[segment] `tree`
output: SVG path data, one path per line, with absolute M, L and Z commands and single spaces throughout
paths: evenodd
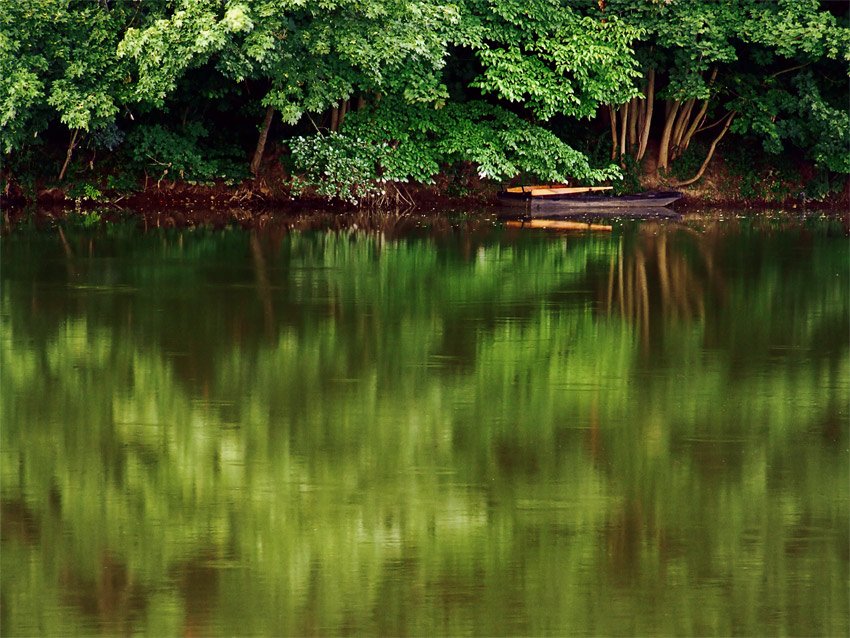
M 135 2 L 117 0 L 112 3 L 83 0 L 0 0 L 0 74 L 4 79 L 0 86 L 0 123 L 3 152 L 20 151 L 57 119 L 68 129 L 70 138 L 65 161 L 58 177 L 62 179 L 75 148 L 86 133 L 100 132 L 104 144 L 116 143 L 115 119 L 127 95 L 128 65 L 115 56 L 117 44 L 126 27 L 136 16 Z
M 208 64 L 230 81 L 261 80 L 269 87 L 262 103 L 266 109 L 251 169 L 256 173 L 275 110 L 280 112 L 284 121 L 294 125 L 304 115 L 334 109 L 333 131 L 337 129 L 353 94 L 401 93 L 410 102 L 443 100 L 447 95 L 438 78 L 445 54 L 446 31 L 457 16 L 452 6 L 426 0 L 357 1 L 347 0 L 320 2 L 253 0 L 226 3 L 224 7 L 216 0 L 183 0 L 177 8 L 167 10 L 138 30 L 130 30 L 120 46 L 119 53 L 133 57 L 139 63 L 138 99 L 152 99 L 161 105 L 179 77 L 190 67 Z
M 641 44 L 637 52 L 645 69 L 645 103 L 649 109 L 653 92 L 666 101 L 663 124 L 658 141 L 658 168 L 663 174 L 686 149 L 697 132 L 713 130 L 713 139 L 705 160 L 694 178 L 677 183 L 690 184 L 702 175 L 719 141 L 730 131 L 740 134 L 754 134 L 764 141 L 766 150 L 775 152 L 782 149 L 781 138 L 815 145 L 814 136 L 802 131 L 812 131 L 813 121 L 821 123 L 814 128 L 846 148 L 847 110 L 837 108 L 836 102 L 825 99 L 809 75 L 809 81 L 802 79 L 816 65 L 833 81 L 838 78 L 836 62 L 846 62 L 850 45 L 847 27 L 839 25 L 834 15 L 816 0 L 794 1 L 735 0 L 721 3 L 710 0 L 656 0 L 606 0 L 605 11 L 642 29 Z M 639 161 L 643 158 L 652 121 L 651 110 L 643 117 L 625 104 L 620 108 L 621 130 L 636 128 L 642 131 L 637 147 L 628 145 Z M 812 155 L 817 164 L 830 156 L 832 166 L 844 165 L 834 151 Z M 611 121 L 615 142 L 615 154 L 624 154 L 628 147 L 622 141 L 616 153 L 616 122 L 612 111 Z M 819 105 L 817 118 L 810 118 L 808 114 L 813 103 Z M 846 96 L 846 78 L 842 83 Z M 825 130 L 828 121 L 833 130 Z

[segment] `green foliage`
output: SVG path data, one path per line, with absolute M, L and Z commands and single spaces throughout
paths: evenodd
M 709 114 L 714 121 L 730 110 L 736 113 L 731 133 L 760 140 L 765 152 L 776 155 L 784 153 L 798 154 L 800 149 L 820 168 L 850 172 L 850 116 L 847 109 L 847 62 L 850 57 L 850 33 L 846 13 L 841 23 L 826 4 L 813 0 L 778 0 L 772 3 L 761 0 L 702 0 L 651 2 L 643 0 L 607 0 L 605 11 L 642 28 L 641 42 L 635 53 L 644 67 L 657 69 L 659 98 L 709 100 Z
M 282 3 L 275 0 L 249 0 L 229 3 L 223 11 L 219 0 L 195 0 L 161 11 L 142 28 L 129 30 L 119 47 L 119 55 L 136 59 L 141 75 L 135 92 L 138 100 L 152 100 L 161 106 L 181 75 L 191 68 L 208 65 L 235 83 L 250 79 L 268 81 L 269 89 L 262 101 L 280 111 L 285 121 L 295 124 L 305 112 L 321 112 L 360 91 L 383 92 L 403 95 L 406 100 L 434 102 L 448 96 L 439 76 L 444 60 L 449 30 L 457 20 L 457 8 L 428 0 L 343 0 Z
M 115 173 L 110 173 L 105 176 L 104 183 L 104 190 L 111 191 L 119 194 L 123 194 L 139 190 L 142 188 L 137 178 L 129 171 L 122 171 Z
M 707 146 L 700 141 L 696 141 L 689 146 L 677 159 L 671 166 L 666 175 L 672 176 L 675 181 L 683 181 L 692 178 L 698 171 L 706 156 L 707 150 Z
M 326 179 L 329 183 L 320 192 L 344 198 L 349 191 L 354 199 L 380 188 L 379 182 L 409 182 L 431 183 L 441 168 L 463 161 L 471 162 L 481 179 L 506 182 L 522 172 L 548 182 L 565 182 L 575 178 L 587 182 L 620 178 L 619 167 L 592 168 L 583 154 L 575 150 L 544 128 L 528 123 L 509 111 L 480 101 L 446 105 L 442 110 L 408 105 L 387 98 L 376 109 L 353 113 L 346 120 L 342 135 L 318 135 L 308 139 L 300 138 L 292 146 L 297 168 L 303 171 L 308 182 L 314 186 Z
M 728 149 L 725 158 L 730 171 L 738 180 L 738 193 L 741 198 L 759 200 L 770 202 L 781 202 L 787 199 L 798 195 L 801 178 L 788 159 L 770 157 L 754 160 L 756 152 L 744 145 Z
M 101 199 L 103 194 L 100 187 L 87 181 L 75 181 L 68 185 L 66 192 L 68 198 L 76 200 L 88 200 L 97 201 Z
M 50 159 L 46 154 L 42 139 L 35 144 L 28 145 L 19 151 L 2 155 L 2 168 L 4 172 L 3 178 L 17 182 L 23 192 L 24 198 L 34 203 L 37 189 L 37 178 L 45 172 L 52 163 Z
M 356 203 L 360 200 L 381 193 L 383 189 L 378 183 L 377 169 L 382 155 L 386 155 L 387 145 L 375 145 L 367 141 L 334 132 L 319 134 L 309 138 L 299 137 L 289 141 L 294 161 L 294 168 L 302 174 L 293 180 L 293 194 L 299 196 L 309 187 L 321 196 L 333 199 L 340 199 Z
M 197 122 L 190 122 L 174 131 L 158 124 L 137 127 L 127 136 L 126 151 L 133 166 L 140 170 L 145 170 L 159 178 L 178 179 L 194 182 L 209 182 L 215 179 L 240 179 L 246 176 L 245 164 L 237 159 L 241 152 L 238 148 L 220 144 L 215 140 L 207 144 L 209 133 L 203 125 Z
M 743 115 L 733 123 L 732 131 L 740 135 L 750 136 L 760 140 L 765 152 L 777 156 L 790 150 L 802 149 L 805 154 L 818 168 L 837 172 L 850 173 L 850 112 L 835 99 L 826 97 L 811 71 L 804 70 L 784 81 L 772 77 L 767 89 L 751 75 L 740 75 L 735 78 L 734 85 L 739 96 L 733 105 Z
M 638 161 L 630 155 L 626 155 L 622 157 L 622 172 L 623 176 L 622 180 L 615 182 L 613 191 L 615 195 L 640 193 L 646 189 L 642 186 L 641 178 L 644 172 L 643 166 L 646 160 Z
M 803 185 L 803 190 L 798 195 L 805 200 L 823 201 L 832 195 L 840 191 L 847 182 L 847 175 L 835 175 L 825 170 L 815 172 L 813 176 Z
M 631 45 L 643 32 L 641 27 L 613 17 L 606 18 L 595 4 L 588 2 L 580 9 L 555 0 L 540 0 L 530 3 L 524 0 L 469 0 L 468 7 L 479 23 L 476 32 L 481 39 L 473 45 L 484 67 L 483 74 L 471 85 L 510 102 L 522 103 L 543 121 L 561 113 L 576 117 L 591 117 L 601 104 L 625 102 L 638 94 L 634 80 L 640 75 Z
M 3 153 L 18 151 L 53 121 L 58 121 L 69 129 L 92 131 L 111 124 L 127 98 L 126 80 L 129 70 L 128 65 L 116 57 L 116 50 L 126 23 L 132 19 L 137 8 L 131 0 L 116 0 L 110 3 L 81 0 L 3 0 L 0 4 L 0 86 L 0 124 Z
M 796 107 L 796 118 L 782 129 L 783 135 L 793 140 L 797 146 L 807 150 L 808 157 L 813 160 L 817 167 L 824 168 L 837 173 L 850 174 L 850 112 L 847 108 L 845 91 L 842 105 L 840 97 L 832 102 L 825 97 L 812 72 L 807 71 L 794 78 L 792 86 L 799 97 Z
M 747 41 L 765 46 L 777 55 L 787 59 L 798 59 L 812 61 L 826 59 L 850 62 L 850 32 L 846 24 L 841 25 L 819 0 L 777 0 L 768 3 L 752 0 L 743 4 L 747 12 L 747 18 L 741 26 Z
M 166 95 L 175 88 L 178 80 L 189 68 L 200 66 L 227 44 L 229 35 L 251 29 L 244 19 L 242 5 L 231 6 L 222 16 L 219 3 L 208 0 L 184 0 L 171 6 L 159 5 L 148 17 L 145 24 L 139 28 L 129 28 L 116 51 L 121 60 L 131 59 L 135 61 L 138 69 L 138 80 L 134 87 L 135 99 L 149 101 L 160 107 L 164 105 Z
M 735 110 L 730 136 L 757 141 L 769 155 L 796 155 L 833 174 L 850 173 L 850 114 L 846 106 L 850 34 L 846 10 L 815 0 L 605 0 L 410 0 L 0 0 L 0 142 L 7 166 L 23 172 L 59 172 L 72 139 L 83 148 L 131 158 L 133 168 L 190 180 L 241 179 L 248 172 L 239 168 L 256 144 L 256 126 L 266 106 L 275 107 L 275 137 L 304 135 L 308 116 L 320 123 L 329 109 L 365 101 L 371 108 L 348 116 L 339 139 L 328 135 L 296 143 L 308 181 L 318 184 L 323 171 L 354 171 L 327 192 L 347 193 L 353 180 L 430 181 L 439 169 L 471 162 L 482 177 L 499 181 L 523 172 L 549 182 L 571 178 L 592 182 L 616 176 L 615 169 L 599 170 L 576 150 L 592 132 L 568 137 L 553 134 L 564 118 L 576 120 L 597 116 L 602 105 L 618 105 L 638 96 L 649 68 L 656 70 L 656 97 L 679 100 L 709 100 L 709 122 Z M 205 132 L 220 129 L 225 121 L 239 142 L 229 147 Z M 43 162 L 21 159 L 44 142 Z M 688 174 L 693 166 L 686 154 L 673 171 Z

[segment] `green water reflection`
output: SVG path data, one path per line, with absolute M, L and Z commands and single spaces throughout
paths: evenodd
M 848 438 L 850 275 L 847 237 L 831 237 L 828 226 L 736 221 L 698 225 L 625 227 L 609 235 L 561 235 L 472 224 L 393 239 L 378 232 L 76 232 L 12 235 L 2 244 L 2 399 L 2 629 L 4 635 L 130 634 L 171 635 L 848 635 L 849 510 Z

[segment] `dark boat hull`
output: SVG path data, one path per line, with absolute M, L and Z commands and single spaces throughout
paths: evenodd
M 681 192 L 649 192 L 635 195 L 609 196 L 587 194 L 555 196 L 532 197 L 510 194 L 501 194 L 502 201 L 507 205 L 514 207 L 525 208 L 528 213 L 556 214 L 561 211 L 587 210 L 612 212 L 642 208 L 663 208 L 683 197 Z

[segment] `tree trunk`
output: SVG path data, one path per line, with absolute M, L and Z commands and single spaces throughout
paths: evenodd
M 349 100 L 344 100 L 340 108 L 338 127 L 341 127 L 347 113 L 349 109 Z
M 655 69 L 651 68 L 648 73 L 648 82 L 646 92 L 646 114 L 644 120 L 644 125 L 641 132 L 639 147 L 636 159 L 639 161 L 644 157 L 647 147 L 654 105 Z
M 637 144 L 637 122 L 639 118 L 640 108 L 641 106 L 637 98 L 633 98 L 630 105 L 629 112 L 630 116 L 629 120 L 628 137 L 628 146 L 630 151 L 633 152 Z
M 684 134 L 679 145 L 679 152 L 680 154 L 685 151 L 688 147 L 692 138 L 699 126 L 704 120 L 709 102 L 709 100 L 705 100 L 700 110 L 693 119 L 690 126 Z
M 607 107 L 609 114 L 611 129 L 612 142 L 612 146 L 611 159 L 615 159 L 617 156 L 617 132 L 616 113 L 614 105 L 608 105 Z
M 66 154 L 66 158 L 59 175 L 58 180 L 61 181 L 69 164 L 74 150 L 77 144 L 77 140 L 79 129 L 74 129 Z
M 680 100 L 676 100 L 672 101 L 668 100 L 666 108 L 667 114 L 665 125 L 663 131 L 659 149 L 658 170 L 667 170 L 668 166 L 669 148 L 671 135 L 673 127 L 681 102 Z
M 330 131 L 334 132 L 338 131 L 339 119 L 339 107 L 333 106 L 331 110 L 331 116 Z
M 710 147 L 707 155 L 696 175 L 691 179 L 676 183 L 675 186 L 683 186 L 691 184 L 697 181 L 703 174 L 709 162 L 712 157 L 716 147 L 719 142 L 728 130 L 737 112 L 733 111 L 730 112 L 722 129 L 712 143 Z
M 689 122 L 692 109 L 695 102 L 695 98 L 689 98 L 684 104 L 679 113 L 676 124 L 674 126 L 671 138 L 671 146 L 673 150 L 673 160 L 680 155 L 680 144 L 685 130 Z
M 358 97 L 357 104 L 357 109 L 355 110 L 359 111 L 365 108 L 367 104 L 366 98 L 362 95 Z
M 690 126 L 684 134 L 680 143 L 680 153 L 687 149 L 691 139 L 704 119 L 706 113 L 710 98 L 704 101 L 702 106 L 696 117 L 692 121 Z M 709 84 L 713 85 L 719 68 L 715 66 L 712 72 Z
M 250 166 L 250 171 L 255 177 L 258 175 L 259 169 L 268 135 L 273 118 L 274 112 L 274 107 L 270 104 L 267 108 L 262 127 L 259 135 L 257 144 Z
M 647 106 L 645 96 L 644 98 L 638 102 L 638 115 L 636 119 L 636 137 L 635 146 L 636 144 L 635 153 L 636 153 L 638 149 L 637 145 L 642 134 L 645 125 Z
M 629 113 L 629 102 L 625 102 L 620 109 L 621 121 L 620 144 L 620 156 L 623 157 L 626 153 L 626 136 Z

